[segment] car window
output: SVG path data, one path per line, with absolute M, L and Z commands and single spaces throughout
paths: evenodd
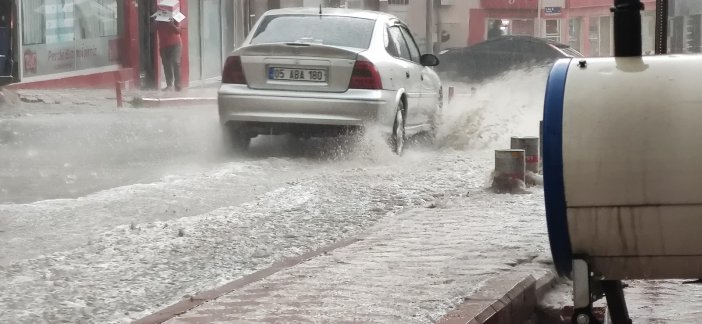
M 390 34 L 390 38 L 391 42 L 394 42 L 394 45 L 397 50 L 399 55 L 395 57 L 402 58 L 408 60 L 412 60 L 409 50 L 409 48 L 402 34 L 402 32 L 398 26 L 394 26 L 389 28 Z
M 396 41 L 391 38 L 390 32 L 388 28 L 386 28 L 384 32 L 384 43 L 386 51 L 392 56 L 395 57 L 400 57 L 400 54 L 398 49 L 398 45 Z
M 250 44 L 294 42 L 316 43 L 328 45 L 366 49 L 369 48 L 373 29 L 375 24 L 375 20 L 353 17 L 339 16 L 297 15 L 274 15 L 265 17 L 254 34 Z
M 415 41 L 411 34 L 405 27 L 401 27 L 400 29 L 402 33 L 409 48 L 411 59 L 413 61 L 419 63 L 421 54 Z

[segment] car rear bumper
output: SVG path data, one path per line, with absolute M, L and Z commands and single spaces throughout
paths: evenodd
M 249 122 L 347 126 L 363 126 L 369 123 L 377 123 L 383 126 L 391 128 L 394 118 L 397 96 L 395 91 L 385 90 L 367 90 L 351 89 L 341 93 L 303 92 L 276 90 L 259 90 L 251 89 L 244 85 L 225 84 L 220 87 L 218 94 L 218 102 L 220 121 L 223 125 L 232 122 Z

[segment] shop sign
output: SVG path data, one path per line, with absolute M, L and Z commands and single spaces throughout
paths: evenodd
M 39 75 L 44 75 L 81 70 L 112 65 L 118 63 L 119 56 L 117 46 L 118 37 L 101 37 L 96 38 L 49 44 L 42 44 L 28 45 L 24 46 L 24 76 L 29 77 Z
M 545 7 L 544 10 L 545 14 L 548 15 L 560 15 L 562 10 L 562 8 L 560 7 Z

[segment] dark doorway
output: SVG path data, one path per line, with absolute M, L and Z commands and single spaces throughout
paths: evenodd
M 3 85 L 14 82 L 17 69 L 15 62 L 16 46 L 17 48 L 14 24 L 15 26 L 16 8 L 15 1 L 0 1 L 0 85 Z
M 151 15 L 156 11 L 156 0 L 138 0 L 139 29 L 140 59 L 140 79 L 141 87 L 147 89 L 153 89 L 157 88 L 157 71 L 156 42 L 155 29 L 153 26 Z

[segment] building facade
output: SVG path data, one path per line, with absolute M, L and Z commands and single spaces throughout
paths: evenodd
M 610 9 L 614 3 L 610 0 L 567 0 L 567 11 L 563 17 L 562 24 L 567 27 L 567 32 L 563 36 L 561 42 L 569 45 L 587 56 L 613 56 L 613 18 Z M 643 0 L 645 9 L 642 13 L 642 50 L 644 54 L 654 54 L 655 26 L 655 0 Z
M 568 44 L 588 56 L 610 56 L 613 50 L 611 0 L 432 0 L 216 0 L 180 0 L 181 10 L 187 17 L 183 24 L 182 85 L 197 85 L 218 81 L 227 55 L 241 44 L 257 19 L 268 9 L 287 7 L 340 7 L 376 9 L 394 14 L 410 25 L 416 40 L 424 49 L 436 52 L 444 48 L 472 45 L 486 39 L 488 29 L 494 20 L 501 20 L 504 34 L 537 36 Z M 15 62 L 13 74 L 23 87 L 111 87 L 116 80 L 130 81 L 134 84 L 152 88 L 160 85 L 163 79 L 158 51 L 158 43 L 150 18 L 156 7 L 157 0 L 1 0 L 11 8 L 10 20 L 0 17 L 0 28 L 6 28 L 0 38 L 11 39 L 11 59 Z M 671 0 L 669 50 L 675 53 L 702 52 L 702 1 L 694 0 Z M 655 26 L 655 0 L 643 0 L 646 9 L 642 16 L 644 53 L 653 53 Z
M 155 88 L 164 80 L 158 53 L 158 42 L 151 17 L 156 8 L 157 0 L 2 0 L 14 3 L 16 23 L 11 33 L 14 44 L 12 56 L 16 65 L 14 72 L 16 87 L 31 88 L 102 87 L 113 87 L 116 81 L 127 81 L 136 86 Z M 243 36 L 237 35 L 236 29 L 245 27 L 236 25 L 246 19 L 240 8 L 247 0 L 180 0 L 180 8 L 187 18 L 183 23 L 181 72 L 183 85 L 207 83 L 218 79 L 227 54 L 233 50 L 237 41 L 243 40 Z

